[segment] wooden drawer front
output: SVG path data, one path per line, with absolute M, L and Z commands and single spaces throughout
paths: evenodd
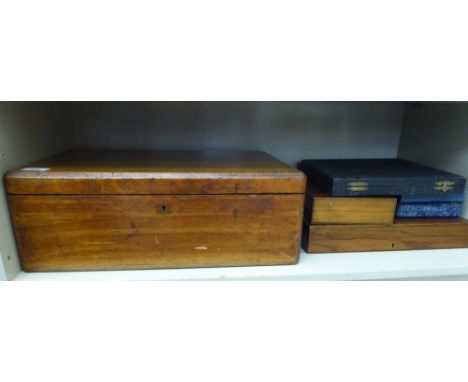
M 303 202 L 303 195 L 297 194 L 286 195 L 253 195 L 231 196 L 219 195 L 183 196 L 10 196 L 9 200 L 22 267 L 26 271 L 102 270 L 257 265 L 284 264 L 295 264 L 298 258 Z

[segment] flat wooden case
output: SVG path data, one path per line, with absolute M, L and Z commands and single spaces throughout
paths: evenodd
M 304 225 L 302 244 L 304 250 L 309 253 L 355 252 L 370 251 L 403 250 L 434 249 L 461 248 L 468 247 L 468 221 L 461 218 L 397 218 L 393 225 Z
M 6 180 L 10 209 L 22 266 L 25 271 L 57 271 L 135 269 L 290 264 L 295 264 L 298 259 L 306 177 L 299 171 L 262 152 L 202 151 L 74 151 L 68 152 L 8 174 Z
M 337 197 L 331 196 L 315 186 L 309 185 L 307 191 L 305 205 L 304 220 L 310 224 L 392 224 L 394 219 L 397 199 L 393 197 Z

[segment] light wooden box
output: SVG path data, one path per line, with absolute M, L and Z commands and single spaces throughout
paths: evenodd
M 277 160 L 263 152 L 250 151 L 71 151 L 10 173 L 6 176 L 6 186 L 13 224 L 23 271 L 40 271 L 104 270 L 294 264 L 299 256 L 305 185 L 305 177 L 300 171 Z

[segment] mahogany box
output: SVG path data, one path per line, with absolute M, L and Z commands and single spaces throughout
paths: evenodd
M 298 261 L 306 181 L 303 173 L 262 152 L 216 151 L 71 151 L 7 174 L 6 184 L 12 221 L 22 266 L 25 271 L 70 271 L 202 267 L 293 264 Z

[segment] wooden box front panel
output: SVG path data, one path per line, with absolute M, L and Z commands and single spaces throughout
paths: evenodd
M 297 194 L 283 195 L 260 195 L 120 196 L 10 196 L 9 200 L 22 267 L 26 271 L 57 271 L 135 269 L 288 264 L 297 263 L 302 221 L 303 195 Z
M 393 198 L 348 197 L 334 197 L 322 195 L 313 195 L 308 192 L 307 197 L 305 211 L 305 220 L 311 224 L 392 224 L 394 219 L 397 200 Z
M 304 225 L 302 244 L 305 251 L 309 253 L 379 251 L 394 250 L 440 249 L 453 248 L 463 248 L 468 247 L 468 220 L 453 218 L 401 218 L 395 220 L 394 225 Z

